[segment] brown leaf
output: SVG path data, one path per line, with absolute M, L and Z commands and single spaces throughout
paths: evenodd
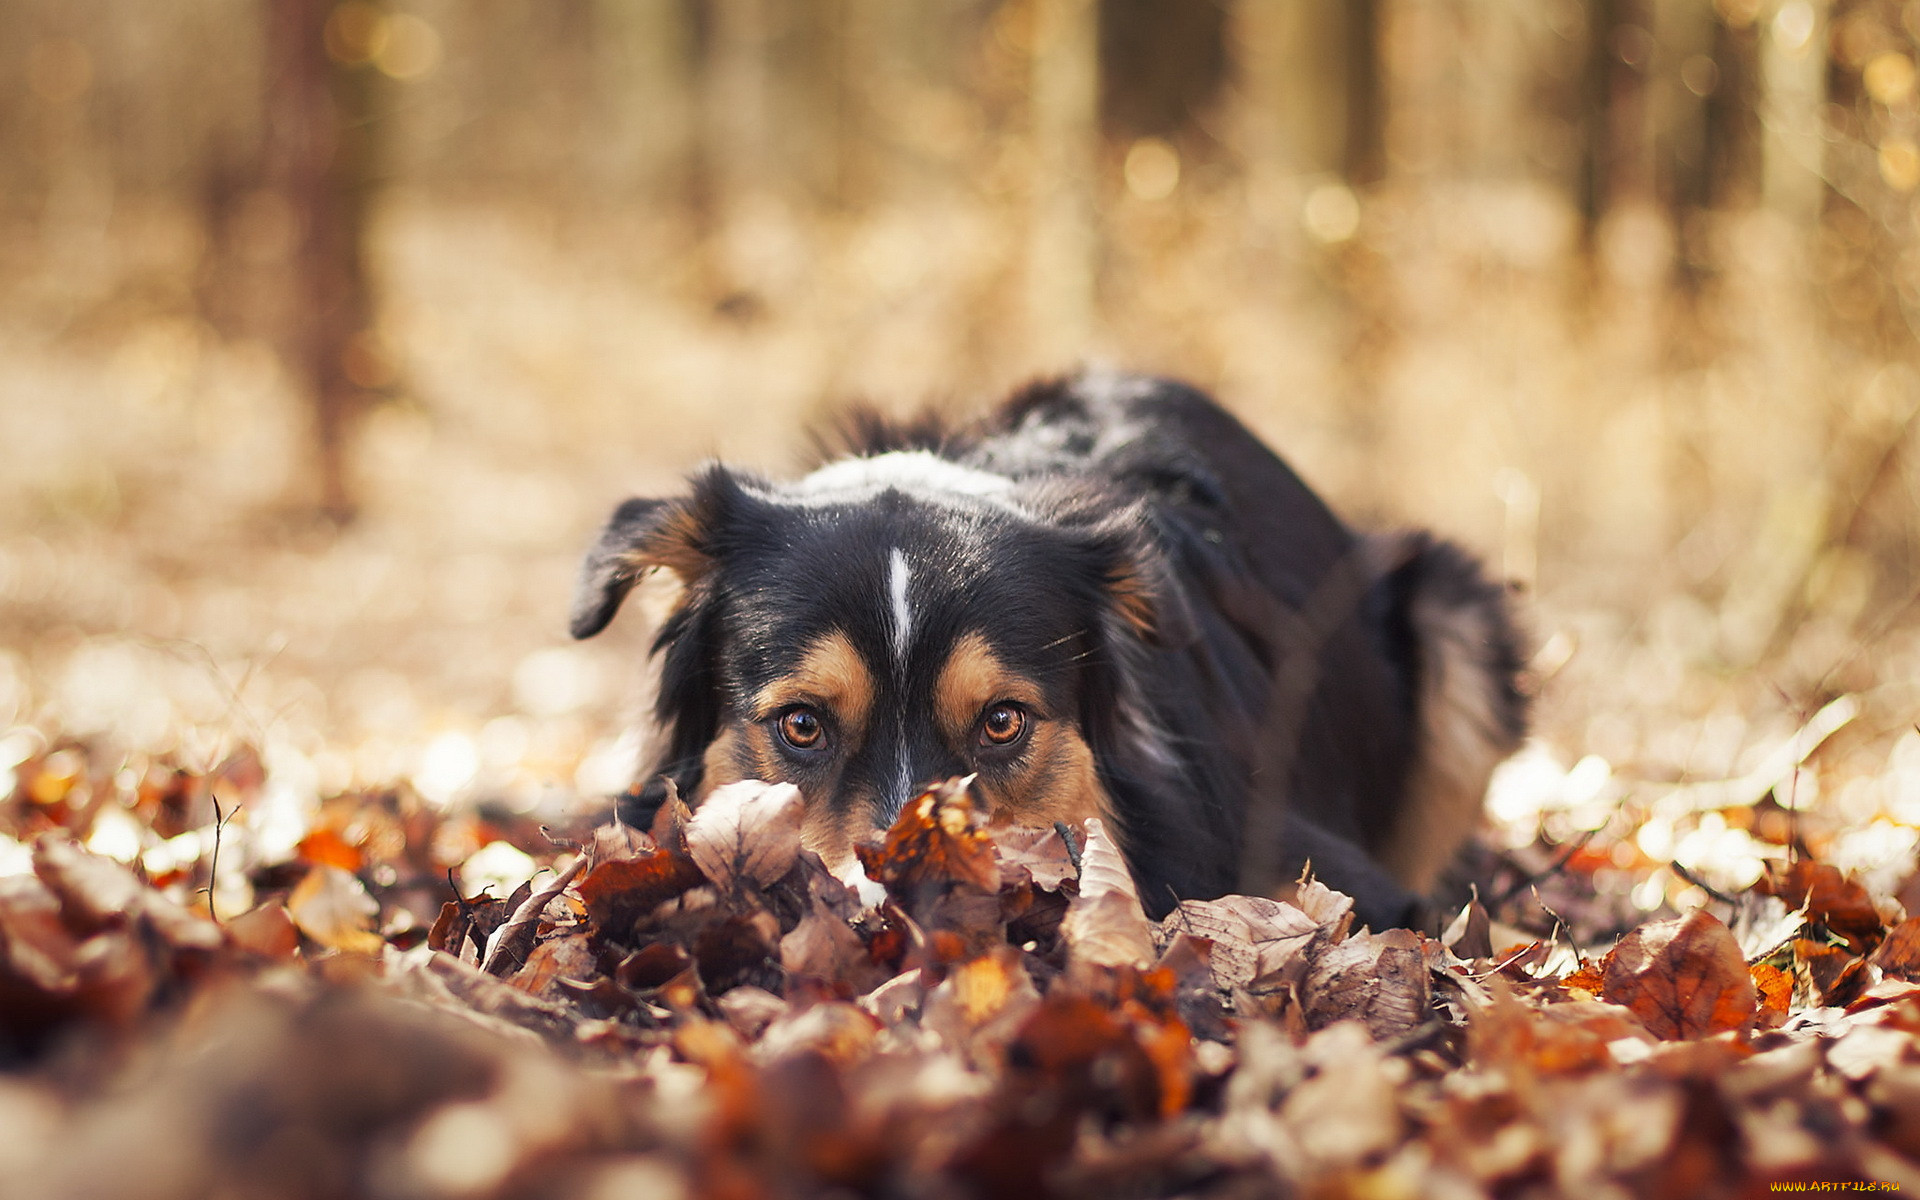
M 247 951 L 272 959 L 290 959 L 296 955 L 299 943 L 298 931 L 285 905 L 271 901 L 230 919 L 225 924 L 225 931 L 233 944 Z
M 1004 944 L 991 954 L 957 965 L 925 998 L 921 1021 L 924 1027 L 942 1035 L 953 1048 L 978 1060 L 984 1051 L 996 1051 L 1014 1036 L 1021 1022 L 1040 1002 L 1040 997 L 1022 963 L 1018 950 Z
M 703 800 L 686 829 L 687 851 L 709 879 L 722 888 L 732 889 L 745 885 L 764 888 L 790 871 L 800 850 L 800 837 L 805 808 L 799 789 L 790 783 L 770 784 L 749 780 L 720 786 Z
M 462 904 L 456 901 L 448 901 L 443 903 L 439 913 L 429 929 L 426 944 L 432 950 L 458 954 L 469 924 Z
M 380 907 L 356 876 L 335 866 L 320 864 L 311 867 L 287 898 L 286 907 L 294 922 L 305 935 L 329 948 L 363 954 L 378 954 L 384 944 L 372 928 Z
M 1603 978 L 1602 998 L 1629 1008 L 1658 1038 L 1672 1040 L 1702 1037 L 1744 1026 L 1756 1013 L 1756 987 L 1732 935 L 1725 925 L 1703 910 L 1677 919 L 1646 924 L 1626 935 L 1608 958 Z
M 1430 988 L 1425 939 L 1411 930 L 1395 929 L 1376 934 L 1362 934 L 1320 948 L 1313 954 L 1301 995 L 1309 1028 L 1319 1029 L 1347 1019 L 1361 1020 L 1377 1041 L 1398 1036 L 1428 1021 L 1430 1014 Z
M 1757 882 L 1754 890 L 1779 897 L 1791 910 L 1805 906 L 1807 917 L 1848 940 L 1851 949 L 1857 954 L 1867 953 L 1878 945 L 1884 933 L 1884 924 L 1877 908 L 1866 889 L 1830 865 L 1802 859 L 1774 871 Z
M 606 862 L 595 867 L 580 884 L 578 889 L 594 927 L 604 935 L 623 942 L 632 937 L 636 923 L 653 912 L 658 906 L 707 881 L 695 863 L 689 856 L 662 847 L 643 857 Z
M 1791 943 L 1797 975 L 1804 979 L 1815 1000 L 1821 1005 L 1843 1007 L 1858 999 L 1872 979 L 1867 961 L 1852 953 L 1848 948 L 1806 938 L 1797 938 Z
M 556 986 L 559 980 L 588 981 L 598 974 L 597 956 L 589 946 L 589 936 L 585 934 L 571 934 L 566 936 L 549 938 L 535 946 L 527 957 L 525 964 L 509 981 L 516 987 L 533 995 L 553 1000 L 566 1000 L 568 995 Z
M 889 974 L 872 961 L 865 944 L 844 919 L 836 915 L 823 904 L 816 902 L 813 910 L 779 941 L 779 959 L 789 975 L 844 983 L 857 995 L 885 981 Z
M 1002 826 L 990 829 L 990 834 L 997 848 L 1003 886 L 1026 881 L 1043 890 L 1056 891 L 1079 874 L 1066 844 L 1054 827 Z
M 1143 912 L 1130 873 L 1119 850 L 1107 834 L 1099 818 L 1085 820 L 1086 840 L 1082 855 L 1080 894 L 1073 900 L 1061 929 L 1074 959 L 1102 966 L 1146 966 L 1154 959 L 1153 927 Z
M 729 991 L 715 1001 L 729 1025 L 743 1038 L 749 1041 L 756 1040 L 770 1024 L 790 1009 L 787 1001 L 763 989 L 750 986 L 740 986 Z
M 659 847 L 677 852 L 685 852 L 685 831 L 692 818 L 692 812 L 679 794 L 677 787 L 671 778 L 663 779 L 666 794 L 655 815 L 648 834 Z
M 852 1004 L 830 1002 L 815 1005 L 800 1012 L 790 1010 L 774 1019 L 761 1035 L 754 1049 L 755 1056 L 764 1062 L 807 1051 L 816 1052 L 842 1067 L 849 1066 L 865 1058 L 873 1049 L 880 1031 L 878 1022 L 871 1014 Z
M 1470 960 L 1487 958 L 1492 955 L 1490 916 L 1478 900 L 1474 899 L 1464 906 L 1443 935 L 1442 943 L 1459 958 Z
M 655 840 L 645 832 L 631 827 L 616 819 L 595 827 L 585 850 L 590 863 L 597 865 L 609 862 L 633 859 L 645 856 L 655 849 Z
M 1306 970 L 1305 950 L 1317 941 L 1328 940 L 1332 931 L 1292 904 L 1260 897 L 1231 895 L 1212 901 L 1183 901 L 1159 926 L 1163 938 L 1178 932 L 1213 941 L 1212 964 L 1216 984 L 1223 989 L 1253 986 L 1257 980 L 1274 987 L 1293 981 Z
M 1910 917 L 1893 928 L 1872 955 L 1870 961 L 1887 976 L 1920 983 L 1920 917 Z

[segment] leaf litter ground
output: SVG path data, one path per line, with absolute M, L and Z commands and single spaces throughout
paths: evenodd
M 333 800 L 296 842 L 275 852 L 231 805 L 257 801 L 270 782 L 244 754 L 204 776 L 159 765 L 101 780 L 85 746 L 66 744 L 22 763 L 0 819 L 0 1190 L 9 1197 L 1056 1196 L 1738 1196 L 1786 1183 L 1920 1188 L 1920 920 L 1830 865 L 1789 854 L 1746 891 L 1606 937 L 1604 913 L 1543 903 L 1547 879 L 1520 878 L 1462 906 L 1443 936 L 1354 929 L 1350 899 L 1308 879 L 1285 901 L 1243 896 L 1185 902 L 1160 922 L 1147 918 L 1108 830 L 987 824 L 958 780 L 927 792 L 837 872 L 800 846 L 801 800 L 791 786 L 745 783 L 718 790 L 695 812 L 674 798 L 648 831 L 583 822 L 568 832 L 423 803 L 405 788 Z M 144 852 L 114 857 L 89 836 L 107 811 L 137 827 Z M 505 865 L 532 874 L 503 895 L 477 882 Z M 217 900 L 244 882 L 250 908 L 229 913 Z

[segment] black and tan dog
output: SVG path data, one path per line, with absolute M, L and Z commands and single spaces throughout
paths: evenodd
M 570 628 L 582 639 L 605 627 L 636 580 L 660 566 L 678 575 L 685 592 L 658 635 L 660 748 L 641 809 L 669 777 L 689 799 L 741 778 L 791 781 L 806 797 L 805 842 L 833 863 L 927 783 L 968 773 L 995 816 L 1032 825 L 1099 815 L 1117 835 L 1148 907 L 1281 884 L 1309 857 L 1321 879 L 1356 896 L 1361 917 L 1377 926 L 1404 922 L 1473 826 L 1491 769 L 1518 744 L 1524 720 L 1518 649 L 1504 596 L 1459 549 L 1419 534 L 1360 538 L 1236 420 L 1194 389 L 1152 378 L 1096 374 L 1029 387 L 974 425 L 894 424 L 863 414 L 847 423 L 845 453 L 794 483 L 773 483 L 712 464 L 675 500 L 632 499 L 619 507 L 586 561 Z

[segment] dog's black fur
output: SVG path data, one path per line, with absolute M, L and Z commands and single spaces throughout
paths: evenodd
M 1525 719 L 1520 650 L 1505 597 L 1461 550 L 1422 534 L 1359 537 L 1235 419 L 1198 391 L 1164 379 L 1093 374 L 1031 386 L 970 426 L 850 417 L 838 458 L 796 484 L 774 484 L 714 465 L 695 476 L 690 497 L 622 504 L 587 559 L 571 627 L 576 638 L 600 631 L 642 573 L 665 565 L 687 588 L 655 642 L 664 657 L 657 708 L 662 740 L 640 808 L 658 800 L 663 777 L 694 798 L 721 778 L 778 775 L 807 794 L 809 840 L 836 854 L 862 829 L 885 825 L 920 784 L 972 772 L 997 812 L 1027 822 L 1100 813 L 1115 829 L 1148 908 L 1284 883 L 1305 857 L 1325 881 L 1355 895 L 1364 921 L 1403 924 L 1475 821 L 1490 769 L 1519 743 Z M 1019 741 L 995 742 L 1015 722 Z

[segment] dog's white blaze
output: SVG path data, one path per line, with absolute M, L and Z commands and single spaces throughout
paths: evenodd
M 913 615 L 910 600 L 911 569 L 905 554 L 895 546 L 889 554 L 890 635 L 896 685 L 904 690 L 907 657 L 911 642 Z M 904 711 L 896 713 L 896 730 L 898 749 L 892 800 L 895 811 L 904 804 L 912 785 Z
M 910 567 L 903 552 L 898 547 L 891 549 L 889 584 L 891 604 L 891 644 L 896 664 L 904 663 L 912 632 L 912 613 L 909 600 Z

